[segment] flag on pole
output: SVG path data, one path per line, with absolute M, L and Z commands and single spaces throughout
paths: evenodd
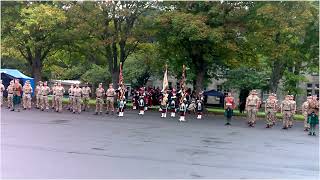
M 167 70 L 167 65 L 164 67 L 166 68 L 164 74 L 163 83 L 163 87 L 162 91 L 163 91 L 168 88 L 168 83 Z
M 181 87 L 185 88 L 186 84 L 185 83 L 186 79 L 185 75 L 186 67 L 183 63 L 182 77 L 181 83 Z
M 123 84 L 123 80 L 122 67 L 122 62 L 120 62 L 120 66 L 119 75 L 119 86 L 122 86 Z

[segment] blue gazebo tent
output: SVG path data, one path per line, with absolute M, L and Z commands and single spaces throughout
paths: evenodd
M 34 95 L 35 87 L 34 78 L 29 77 L 25 75 L 18 70 L 14 69 L 0 69 L 1 77 L 2 82 L 3 80 L 3 84 L 5 87 L 6 89 L 9 85 L 11 80 L 16 79 L 20 79 L 20 82 L 23 86 L 27 80 L 29 80 L 33 89 L 32 97 Z M 7 91 L 5 91 L 4 94 L 5 97 L 7 97 Z
M 224 102 L 224 93 L 214 90 L 208 90 L 210 91 L 206 91 L 202 94 L 205 96 L 211 96 L 220 97 L 220 106 L 223 106 Z

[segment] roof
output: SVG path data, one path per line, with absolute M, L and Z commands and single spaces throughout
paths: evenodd
M 32 78 L 27 76 L 22 73 L 18 70 L 14 69 L 0 69 L 0 73 L 8 74 L 9 75 L 15 78 L 28 79 L 34 79 Z
M 215 90 L 208 90 L 210 91 L 205 91 L 203 94 L 207 96 L 215 96 L 222 97 L 225 95 L 223 93 Z

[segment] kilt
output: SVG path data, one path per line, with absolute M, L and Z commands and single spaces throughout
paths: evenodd
M 13 104 L 16 105 L 21 103 L 21 96 L 14 95 L 13 98 Z
M 319 123 L 318 116 L 315 114 L 313 113 L 309 115 L 308 118 L 308 123 L 311 125 L 315 125 Z
M 224 113 L 224 116 L 228 118 L 231 118 L 233 115 L 233 110 L 229 108 L 227 108 Z

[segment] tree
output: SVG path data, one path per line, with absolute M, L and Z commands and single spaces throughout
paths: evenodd
M 310 64 L 314 64 L 315 58 L 315 53 L 310 53 L 317 51 L 318 46 L 318 42 L 313 41 L 311 46 L 308 36 L 316 37 L 318 33 L 316 26 L 318 27 L 318 16 L 317 18 L 318 11 L 311 2 L 256 2 L 254 7 L 250 9 L 250 17 L 248 17 L 248 30 L 246 36 L 249 42 L 254 44 L 258 53 L 265 57 L 266 57 L 267 67 L 271 67 L 269 86 L 270 92 L 276 92 L 280 81 L 283 77 L 284 73 L 288 70 L 292 72 L 296 75 L 300 75 L 303 66 L 310 66 Z
M 32 74 L 36 81 L 41 80 L 43 64 L 43 61 L 56 46 L 61 43 L 61 38 L 64 32 L 63 29 L 66 19 L 64 11 L 51 5 L 35 3 L 34 2 L 24 3 L 19 3 L 3 2 L 2 8 L 3 19 L 2 23 L 3 43 L 4 46 L 12 46 L 18 50 L 21 54 L 21 56 L 25 58 L 31 66 Z M 14 13 L 14 18 L 8 17 Z
M 189 69 L 187 73 L 189 79 L 191 78 L 197 92 L 199 92 L 205 87 L 205 81 L 211 78 L 218 78 L 220 73 L 234 57 L 239 48 L 237 41 L 242 28 L 241 18 L 246 14 L 245 3 L 239 2 L 226 2 L 222 3 L 218 2 L 184 2 L 182 3 L 173 3 L 175 6 L 174 10 L 168 10 L 160 16 L 157 23 L 159 30 L 157 38 L 158 38 L 161 48 L 162 59 L 166 59 L 170 66 L 174 66 L 174 72 L 181 73 L 182 64 L 186 64 Z

